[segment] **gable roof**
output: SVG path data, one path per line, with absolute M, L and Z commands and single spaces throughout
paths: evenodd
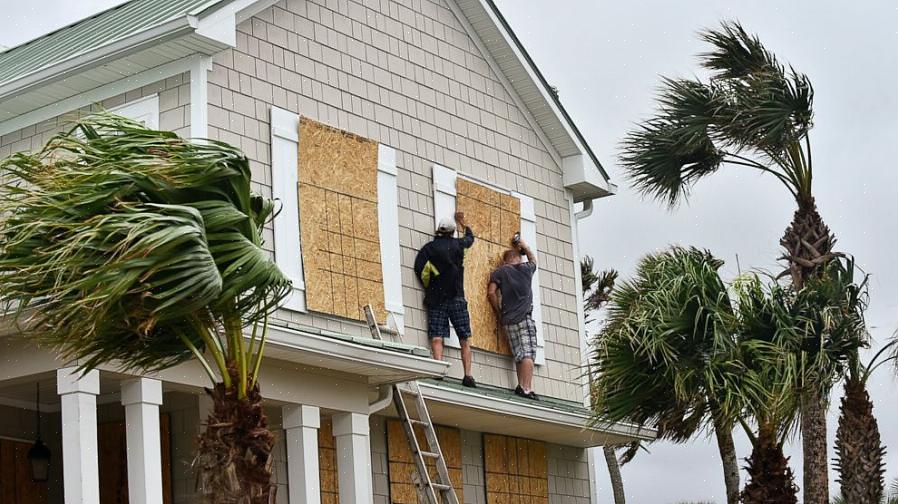
M 211 55 L 236 43 L 235 24 L 272 4 L 275 0 L 131 0 L 124 3 L 0 53 L 0 122 L 74 95 L 92 87 L 123 78 L 196 53 Z M 503 83 L 513 91 L 549 146 L 558 154 L 565 173 L 565 186 L 573 190 L 575 202 L 613 194 L 615 188 L 597 157 L 545 78 L 492 0 L 445 0 L 472 35 L 475 41 L 489 57 Z

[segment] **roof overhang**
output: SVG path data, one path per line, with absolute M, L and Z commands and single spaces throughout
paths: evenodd
M 199 13 L 181 15 L 162 24 L 139 32 L 0 84 L 0 122 L 7 121 L 21 115 L 138 74 L 149 72 L 197 54 L 210 56 L 236 44 L 236 28 L 237 24 L 273 4 L 274 0 L 226 0 L 213 4 Z M 160 75 L 161 80 L 168 75 Z
M 476 388 L 470 391 L 451 388 L 429 381 L 419 383 L 433 421 L 439 424 L 477 431 L 521 437 L 552 443 L 585 448 L 610 444 L 619 444 L 640 440 L 649 441 L 655 439 L 655 430 L 624 424 L 613 424 L 592 427 L 588 426 L 589 417 L 586 411 L 574 412 L 557 409 L 537 401 L 525 402 L 499 398 L 478 393 Z
M 382 385 L 403 382 L 423 378 L 445 376 L 451 364 L 420 355 L 392 350 L 387 347 L 378 347 L 378 343 L 372 340 L 365 344 L 342 339 L 279 327 L 271 327 L 265 354 L 268 357 L 299 364 L 334 370 L 353 375 L 366 377 L 369 385 Z
M 544 134 L 544 138 L 558 155 L 562 166 L 565 186 L 574 196 L 575 203 L 611 195 L 616 189 L 601 164 L 559 99 L 492 0 L 454 0 L 467 25 L 497 67 L 496 73 L 503 77 L 504 83 L 519 99 L 521 105 Z

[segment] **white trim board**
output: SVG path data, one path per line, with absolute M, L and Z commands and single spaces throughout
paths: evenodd
M 88 91 L 0 122 L 0 136 L 13 132 L 18 130 L 73 111 L 78 109 L 170 77 L 191 71 L 203 57 L 196 55 L 171 62 L 93 89 Z
M 377 188 L 378 199 L 377 204 L 379 227 L 379 233 L 385 309 L 393 319 L 394 327 L 400 334 L 404 333 L 404 311 L 401 265 L 401 256 L 398 207 L 398 172 L 395 149 L 379 143 L 378 149 Z
M 279 212 L 273 221 L 275 262 L 293 284 L 293 289 L 283 306 L 291 310 L 302 312 L 307 311 L 300 234 L 300 220 L 298 202 L 298 173 L 299 115 L 284 109 L 272 107 L 270 112 L 271 146 L 272 195 L 275 200 L 280 202 Z
M 149 129 L 158 129 L 159 125 L 159 98 L 158 94 L 153 94 L 112 108 L 107 111 L 133 120 L 141 123 Z

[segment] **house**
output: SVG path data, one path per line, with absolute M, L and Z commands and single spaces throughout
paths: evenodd
M 584 375 L 585 331 L 579 284 L 578 220 L 592 211 L 593 201 L 615 192 L 602 166 L 491 0 L 132 0 L 0 54 L 0 158 L 38 148 L 74 118 L 103 108 L 188 137 L 216 139 L 238 146 L 251 158 L 255 190 L 279 199 L 283 208 L 264 238 L 280 267 L 292 278 L 294 291 L 275 317 L 261 383 L 277 443 L 275 476 L 279 503 L 414 503 L 407 449 L 387 394 L 390 384 L 419 379 L 456 485 L 467 502 L 595 503 L 595 485 L 588 447 L 653 438 L 653 430 L 620 424 L 588 427 Z M 71 373 L 77 365 L 21 339 L 8 320 L 0 327 L 0 503 L 198 503 L 191 466 L 194 442 L 210 405 L 203 391 L 208 379 L 194 362 L 151 375 L 131 376 L 110 365 L 82 376 Z M 467 274 L 475 328 L 474 389 L 460 387 L 460 357 L 450 341 L 446 363 L 429 358 L 421 288 L 412 270 L 415 251 L 429 239 L 438 219 L 464 207 L 480 240 Z M 540 257 L 534 312 L 540 331 L 535 387 L 543 400 L 535 402 L 513 396 L 513 362 L 485 307 L 484 274 L 513 231 L 520 231 Z M 50 478 L 42 484 L 31 480 L 26 454 L 39 430 L 51 453 Z M 370 302 L 381 321 L 402 333 L 402 341 L 373 340 L 359 309 Z

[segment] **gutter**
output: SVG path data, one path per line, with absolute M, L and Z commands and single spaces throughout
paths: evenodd
M 187 15 L 169 21 L 157 26 L 111 43 L 93 50 L 36 71 L 4 84 L 0 86 L 0 101 L 8 99 L 25 92 L 42 87 L 86 70 L 87 68 L 96 67 L 108 62 L 187 34 L 194 32 L 196 28 Z

